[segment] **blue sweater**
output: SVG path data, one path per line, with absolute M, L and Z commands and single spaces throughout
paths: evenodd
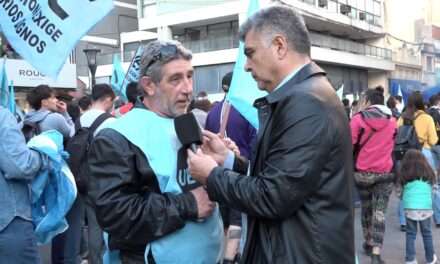
M 420 210 L 432 210 L 432 188 L 431 184 L 425 181 L 419 180 L 416 180 L 406 183 L 403 190 L 403 201 L 405 209 Z

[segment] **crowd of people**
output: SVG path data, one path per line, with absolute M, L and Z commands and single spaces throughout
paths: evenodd
M 66 159 L 74 176 L 78 192 L 75 201 L 66 216 L 69 228 L 52 239 L 52 263 L 80 264 L 85 257 L 89 264 L 108 263 L 138 264 L 149 263 L 293 263 L 356 263 L 353 194 L 357 190 L 360 198 L 364 253 L 371 256 L 371 264 L 385 264 L 381 257 L 385 230 L 385 216 L 390 195 L 396 189 L 401 198 L 400 215 L 402 229 L 406 232 L 406 263 L 416 263 L 414 243 L 419 225 L 424 240 L 426 263 L 437 263 L 431 229 L 431 217 L 440 228 L 440 205 L 432 198 L 439 165 L 440 95 L 432 97 L 427 111 L 421 93 L 415 92 L 408 98 L 404 110 L 402 98 L 389 97 L 385 106 L 384 88 L 380 87 L 366 90 L 358 102 L 340 101 L 324 72 L 310 57 L 310 38 L 302 17 L 292 8 L 279 4 L 259 10 L 240 27 L 239 37 L 245 43 L 246 71 L 251 73 L 259 88 L 268 92 L 267 96 L 257 99 L 254 105 L 258 109 L 259 127 L 257 131 L 226 99 L 212 104 L 203 91 L 193 97 L 193 78 L 192 53 L 178 42 L 157 40 L 146 44 L 141 59 L 139 81 L 127 86 L 127 103 L 114 110 L 116 95 L 108 84 L 98 84 L 92 87 L 92 94 L 68 103 L 56 97 L 54 91 L 46 85 L 37 86 L 26 97 L 33 110 L 25 115 L 21 129 L 12 114 L 0 107 L 0 146 L 3 154 L 0 158 L 0 201 L 3 206 L 0 216 L 0 259 L 15 263 L 41 263 L 33 227 L 29 186 L 38 171 L 51 165 L 45 154 L 26 146 L 26 141 L 53 130 L 58 131 L 64 139 L 65 150 L 71 155 Z M 202 129 L 203 143 L 195 149 L 183 144 L 176 134 L 174 119 L 189 112 L 193 113 Z M 231 71 L 222 78 L 222 89 L 227 95 L 233 76 Z M 396 153 L 396 145 L 401 143 L 408 143 Z M 416 142 L 409 142 L 411 134 Z
M 435 95 L 431 98 L 428 111 L 421 92 L 414 92 L 410 95 L 404 108 L 400 111 L 396 104 L 399 100 L 393 97 L 389 98 L 385 107 L 384 92 L 383 87 L 376 87 L 365 92 L 361 99 L 359 106 L 353 114 L 350 123 L 354 153 L 355 170 L 354 177 L 361 201 L 361 221 L 364 239 L 363 250 L 372 257 L 372 263 L 384 263 L 380 256 L 385 233 L 385 217 L 390 196 L 394 189 L 401 200 L 398 211 L 401 230 L 406 233 L 406 252 L 405 259 L 406 263 L 416 263 L 414 244 L 419 224 L 425 247 L 426 263 L 437 263 L 437 257 L 434 250 L 431 228 L 431 218 L 433 218 L 436 227 L 440 227 L 440 197 L 438 193 L 433 194 L 433 189 L 437 191 L 438 185 L 437 177 L 439 166 L 437 151 L 439 140 L 440 129 L 438 105 L 440 101 L 440 95 Z M 403 154 L 400 144 L 407 143 Z

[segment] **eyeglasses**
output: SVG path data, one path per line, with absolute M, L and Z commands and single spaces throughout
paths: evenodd
M 160 61 L 164 59 L 165 58 L 175 56 L 173 55 L 177 54 L 177 46 L 174 44 L 168 44 L 161 46 L 161 47 L 158 54 L 154 55 L 150 61 L 144 69 L 144 76 L 147 72 L 148 68 L 158 61 Z

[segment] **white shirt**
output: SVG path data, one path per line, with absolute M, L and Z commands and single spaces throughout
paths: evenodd
M 105 111 L 97 109 L 89 109 L 91 110 L 87 110 L 80 118 L 80 123 L 82 127 L 90 127 L 95 120 L 102 114 L 106 112 Z M 113 117 L 107 119 L 95 130 L 94 135 L 94 136 L 103 128 L 110 123 L 115 121 L 116 119 Z

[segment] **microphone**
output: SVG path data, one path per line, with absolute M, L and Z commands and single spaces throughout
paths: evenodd
M 178 138 L 184 147 L 189 148 L 195 153 L 198 147 L 198 146 L 202 144 L 203 139 L 201 130 L 197 121 L 193 113 L 191 112 L 179 116 L 174 119 L 175 130 Z

